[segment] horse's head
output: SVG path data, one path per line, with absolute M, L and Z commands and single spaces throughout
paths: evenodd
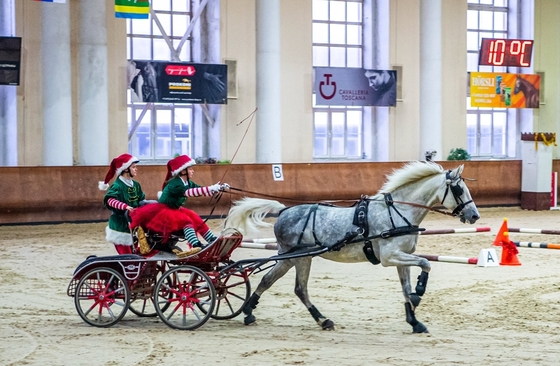
M 450 170 L 446 172 L 445 190 L 441 199 L 441 202 L 447 209 L 452 210 L 453 215 L 459 217 L 461 222 L 473 224 L 480 218 L 480 215 L 468 189 L 461 174 L 465 165 L 461 165 L 453 170 Z
M 517 94 L 522 91 L 521 88 L 522 80 L 519 75 L 517 75 L 514 89 L 514 94 Z

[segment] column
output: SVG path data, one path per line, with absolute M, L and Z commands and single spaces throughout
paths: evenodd
M 437 154 L 434 160 L 440 160 L 445 157 L 442 153 L 442 36 L 442 0 L 421 0 L 420 9 L 420 149 L 418 158 L 423 160 L 425 151 L 432 150 L 436 150 Z
M 282 163 L 281 144 L 282 133 L 281 128 L 281 76 L 280 53 L 280 0 L 256 0 L 256 100 L 258 110 L 256 114 L 256 163 Z
M 110 160 L 108 149 L 109 138 L 108 133 L 108 75 L 107 44 L 106 11 L 106 0 L 80 0 L 79 67 L 78 123 L 79 129 L 79 165 L 106 165 Z M 123 153 L 127 151 L 127 146 L 123 146 Z
M 552 154 L 556 141 L 556 133 L 521 133 L 522 159 L 521 209 L 538 210 L 549 210 L 551 206 Z
M 371 19 L 371 21 L 364 21 L 363 38 L 364 53 L 363 58 L 363 69 L 390 69 L 389 54 L 389 23 L 390 15 L 389 0 L 364 0 L 363 7 L 363 16 L 364 20 Z M 380 162 L 389 160 L 389 107 L 364 107 L 364 159 Z M 402 75 L 397 75 L 398 79 Z
M 43 134 L 44 158 L 43 165 L 48 166 L 71 166 L 73 162 L 72 119 L 71 61 L 70 54 L 70 3 L 46 3 L 42 4 L 42 70 L 43 104 Z
M 206 5 L 200 20 L 200 28 L 204 30 L 201 34 L 202 59 L 202 63 L 209 63 L 214 64 L 221 63 L 220 52 L 220 2 L 217 0 L 209 0 Z M 203 156 L 211 158 L 221 159 L 223 160 L 228 157 L 220 157 L 220 113 L 223 105 L 207 104 L 209 119 L 203 113 L 202 117 L 205 121 L 202 126 L 205 131 L 205 139 Z
M 0 85 L 0 166 L 17 166 L 17 101 L 16 96 L 17 86 Z M 14 19 L 15 15 L 14 4 L 13 0 L 2 1 L 0 8 L 0 36 L 13 36 L 15 32 L 15 25 Z M 21 67 L 20 69 L 20 80 L 21 78 Z

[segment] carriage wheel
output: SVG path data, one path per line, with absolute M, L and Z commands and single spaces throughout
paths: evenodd
M 77 284 L 76 291 L 74 298 L 75 306 L 80 317 L 87 323 L 93 326 L 100 327 L 109 327 L 115 324 L 122 319 L 128 310 L 130 298 L 130 291 L 127 283 L 122 275 L 113 269 L 109 268 L 97 268 L 90 271 L 83 276 Z
M 144 295 L 138 297 L 134 297 L 134 293 L 130 302 L 129 309 L 136 315 L 140 317 L 156 317 L 157 313 L 155 310 L 153 292 L 149 297 Z M 163 268 L 158 264 L 157 269 L 156 284 L 161 275 L 163 272 Z M 167 295 L 162 295 L 170 297 L 173 296 L 171 292 L 167 292 Z M 169 277 L 169 281 L 168 285 L 172 284 Z M 169 306 L 170 304 L 165 305 Z M 155 285 L 154 290 L 155 292 Z
M 133 298 L 130 303 L 129 310 L 133 312 L 136 315 L 140 317 L 154 317 L 158 315 L 155 311 L 153 303 L 153 296 L 147 297 L 143 296 L 141 297 Z
M 185 330 L 193 330 L 204 324 L 210 317 L 214 309 L 216 298 L 216 293 L 212 282 L 206 273 L 195 267 L 186 265 L 173 268 L 164 273 L 158 282 L 154 293 L 157 294 L 155 305 L 156 311 L 160 318 L 169 326 L 176 329 Z
M 251 288 L 249 280 L 244 274 L 237 272 L 218 278 L 214 278 L 213 284 L 216 290 L 217 299 L 215 308 L 211 316 L 212 318 L 220 320 L 232 319 L 239 315 L 248 301 L 251 294 Z

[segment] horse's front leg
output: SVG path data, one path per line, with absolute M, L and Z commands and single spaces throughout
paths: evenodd
M 415 309 L 420 304 L 421 297 L 425 292 L 428 279 L 428 275 L 431 268 L 429 261 L 423 258 L 397 250 L 387 255 L 381 255 L 381 262 L 383 266 L 396 266 L 399 276 L 405 301 L 406 320 L 413 328 L 413 333 L 428 333 L 427 328 L 415 318 Z M 416 293 L 412 293 L 410 281 L 410 266 L 418 266 L 423 270 L 419 276 L 417 284 L 415 289 Z
M 420 301 L 420 297 L 425 293 L 431 267 L 430 263 L 427 259 L 423 258 L 397 250 L 390 253 L 381 253 L 381 263 L 384 267 L 389 266 L 405 267 L 416 266 L 420 267 L 422 271 L 418 277 L 418 280 L 415 289 L 415 293 L 411 293 L 409 284 L 409 289 L 408 294 L 412 294 L 413 301 Z M 406 278 L 410 278 L 408 274 Z M 401 284 L 403 280 L 401 276 Z M 414 304 L 416 307 L 418 304 Z
M 415 314 L 415 308 L 419 305 L 421 298 L 417 294 L 411 293 L 410 274 L 410 266 L 397 266 L 397 270 L 401 284 L 404 298 L 405 298 L 405 304 L 406 320 L 413 328 L 413 333 L 428 333 L 427 327 L 416 319 Z

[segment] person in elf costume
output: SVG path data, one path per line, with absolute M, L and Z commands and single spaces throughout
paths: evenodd
M 168 240 L 169 236 L 175 232 L 182 231 L 189 246 L 185 252 L 189 255 L 195 254 L 205 247 L 198 238 L 197 233 L 209 244 L 215 242 L 217 238 L 198 214 L 184 206 L 188 197 L 211 196 L 229 188 L 228 184 L 217 183 L 210 186 L 200 186 L 191 180 L 194 172 L 192 166 L 197 163 L 186 155 L 181 155 L 167 162 L 167 172 L 161 193 L 156 204 L 145 206 L 131 212 L 131 227 L 134 228 L 139 226 L 162 235 L 164 242 Z
M 100 181 L 98 185 L 99 189 L 107 192 L 104 197 L 103 202 L 105 207 L 111 211 L 111 215 L 106 228 L 106 240 L 113 243 L 116 249 L 119 254 L 133 254 L 133 240 L 127 219 L 125 213 L 130 212 L 146 202 L 145 195 L 139 183 L 133 179 L 137 174 L 137 167 L 138 159 L 129 154 L 122 154 L 112 160 L 109 170 L 104 181 Z M 115 180 L 110 187 L 108 183 L 116 176 Z

